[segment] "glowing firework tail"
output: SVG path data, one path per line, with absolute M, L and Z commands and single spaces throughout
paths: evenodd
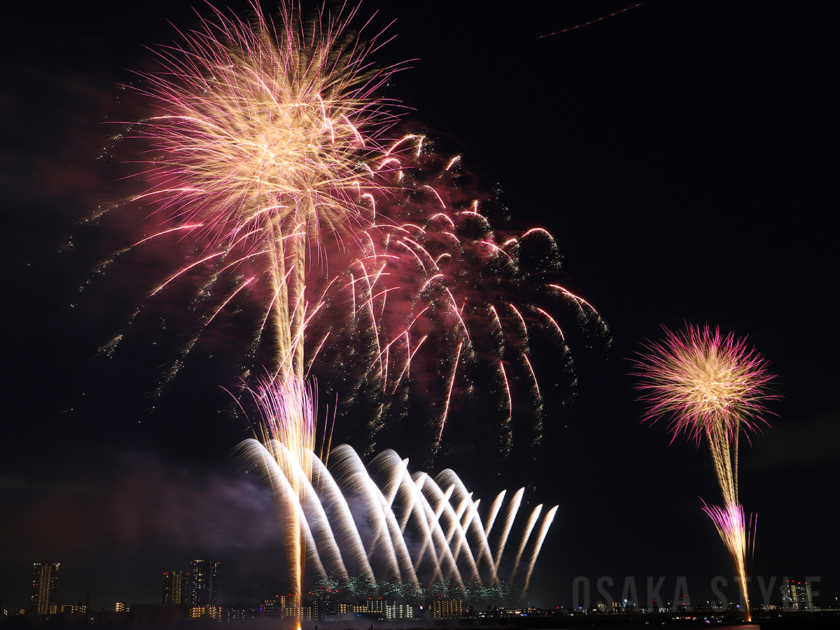
M 293 375 L 277 376 L 272 380 L 262 378 L 257 388 L 249 390 L 261 414 L 260 430 L 265 448 L 263 455 L 270 458 L 274 469 L 280 471 L 283 475 L 269 475 L 281 513 L 294 515 L 306 505 L 306 497 L 303 492 L 306 482 L 312 475 L 312 456 L 315 446 L 315 430 L 317 417 L 316 394 L 312 387 L 299 380 Z M 284 530 L 288 552 L 288 572 L 292 580 L 292 589 L 295 594 L 302 593 L 303 567 L 306 541 L 299 527 L 300 518 L 294 517 L 286 519 L 288 523 Z
M 165 50 L 160 56 L 166 71 L 147 75 L 145 92 L 158 106 L 160 112 L 141 125 L 142 135 L 151 141 L 155 158 L 147 162 L 147 174 L 153 185 L 141 198 L 152 198 L 174 227 L 160 233 L 182 228 L 209 252 L 206 256 L 184 267 L 153 291 L 153 295 L 194 267 L 212 262 L 222 266 L 215 272 L 252 268 L 254 275 L 239 280 L 237 289 L 204 321 L 204 327 L 238 293 L 260 276 L 267 289 L 267 305 L 259 335 L 269 326 L 273 334 L 273 373 L 253 393 L 263 417 L 262 430 L 266 444 L 283 445 L 271 450 L 300 506 L 303 501 L 297 469 L 310 476 L 308 457 L 314 447 L 314 404 L 304 380 L 305 325 L 319 306 L 308 301 L 306 287 L 307 268 L 314 263 L 326 263 L 322 252 L 345 239 L 355 242 L 371 222 L 374 209 L 361 204 L 358 199 L 371 199 L 376 186 L 368 158 L 376 149 L 376 137 L 395 120 L 371 95 L 391 75 L 389 70 L 374 70 L 364 59 L 370 48 L 349 35 L 347 25 L 353 14 L 317 20 L 305 29 L 292 4 L 280 3 L 280 21 L 271 24 L 254 1 L 251 25 L 214 9 L 216 20 L 202 22 L 202 28 L 186 36 L 186 47 Z M 294 517 L 288 534 L 296 593 L 301 594 L 303 541 Z
M 390 406 L 404 407 L 410 381 L 425 370 L 433 381 L 444 356 L 452 367 L 446 382 L 425 382 L 421 388 L 440 393 L 432 404 L 438 426 L 431 442 L 439 446 L 455 406 L 479 379 L 470 374 L 479 361 L 491 362 L 504 418 L 500 424 L 502 451 L 509 451 L 513 442 L 515 382 L 526 383 L 537 421 L 528 431 L 540 439 L 542 399 L 530 339 L 538 334 L 557 345 L 550 362 L 556 373 L 557 355 L 571 368 L 558 309 L 574 306 L 574 319 L 592 323 L 606 339 L 606 327 L 590 304 L 549 279 L 560 268 L 556 244 L 548 232 L 538 227 L 521 233 L 495 232 L 491 220 L 492 198 L 469 196 L 460 184 L 461 160 L 433 153 L 426 138 L 412 133 L 392 140 L 386 134 L 396 120 L 395 107 L 374 95 L 396 68 L 377 69 L 365 59 L 378 38 L 366 45 L 348 35 L 347 26 L 355 11 L 332 18 L 325 12 L 305 30 L 292 7 L 283 4 L 276 26 L 254 5 L 251 25 L 220 13 L 185 38 L 185 45 L 160 52 L 163 72 L 145 75 L 142 90 L 159 110 L 137 127 L 151 147 L 144 171 L 151 186 L 134 202 L 155 205 L 159 228 L 119 253 L 177 242 L 186 256 L 182 265 L 149 290 L 148 298 L 194 285 L 193 311 L 211 303 L 159 384 L 156 394 L 178 373 L 203 331 L 225 310 L 258 303 L 257 328 L 242 376 L 247 379 L 261 346 L 267 352 L 272 375 L 303 380 L 312 369 L 331 388 L 329 376 L 341 371 L 345 402 L 354 398 L 361 387 L 383 401 L 367 425 L 371 443 Z M 123 336 L 122 332 L 101 347 L 110 357 Z M 529 272 L 528 252 L 543 265 Z
M 663 342 L 646 344 L 646 352 L 636 363 L 642 383 L 637 387 L 643 392 L 641 398 L 650 405 L 644 419 L 653 420 L 665 416 L 671 417 L 670 429 L 674 437 L 684 430 L 697 444 L 705 437 L 709 445 L 724 502 L 724 507 L 704 505 L 704 510 L 712 519 L 735 564 L 746 607 L 746 617 L 750 617 L 746 575 L 747 530 L 745 526 L 744 512 L 738 498 L 738 448 L 741 429 L 755 431 L 765 410 L 763 401 L 775 397 L 767 393 L 767 384 L 773 377 L 767 370 L 767 361 L 753 348 L 747 346 L 745 339 L 736 339 L 733 334 L 722 337 L 718 329 L 689 326 L 686 332 L 674 333 L 665 328 L 666 337 Z
M 514 444 L 514 430 L 526 416 L 537 420 L 527 431 L 537 442 L 541 433 L 542 394 L 538 379 L 540 363 L 550 360 L 556 374 L 558 360 L 569 370 L 572 366 L 562 325 L 572 318 L 577 328 L 608 343 L 608 329 L 592 305 L 552 280 L 560 276 L 558 245 L 547 231 L 537 228 L 521 232 L 496 230 L 493 219 L 502 212 L 495 198 L 474 198 L 472 188 L 463 185 L 462 164 L 433 151 L 427 138 L 408 135 L 392 143 L 377 164 L 390 167 L 389 194 L 377 204 L 377 223 L 366 235 L 368 245 L 362 255 L 350 251 L 337 266 L 345 269 L 323 293 L 331 308 L 320 310 L 312 319 L 313 329 L 328 329 L 331 335 L 349 342 L 322 347 L 312 363 L 315 373 L 334 373 L 339 366 L 349 399 L 361 391 L 383 401 L 365 429 L 370 442 L 365 454 L 372 452 L 377 432 L 387 427 L 385 419 L 390 408 L 405 409 L 411 388 L 439 393 L 432 399 L 433 429 L 429 436 L 435 451 L 446 438 L 453 413 L 477 386 L 490 384 L 499 413 L 497 426 L 502 453 L 509 454 Z M 530 402 L 530 413 L 517 413 L 517 403 Z M 347 371 L 354 362 L 364 370 Z

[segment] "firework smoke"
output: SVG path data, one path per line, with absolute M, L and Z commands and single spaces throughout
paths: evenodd
M 705 437 L 709 445 L 724 502 L 724 507 L 704 505 L 704 510 L 712 519 L 735 564 L 746 607 L 746 617 L 750 617 L 746 575 L 746 552 L 749 545 L 743 510 L 738 498 L 738 445 L 741 430 L 756 430 L 758 422 L 763 422 L 764 401 L 773 397 L 767 393 L 767 384 L 773 377 L 767 370 L 767 361 L 753 348 L 748 347 L 745 339 L 736 339 L 733 334 L 722 337 L 718 329 L 690 327 L 684 333 L 674 333 L 665 328 L 666 337 L 663 342 L 646 344 L 646 352 L 636 363 L 641 383 L 638 387 L 643 393 L 640 399 L 648 403 L 645 420 L 653 420 L 665 416 L 671 417 L 670 429 L 674 438 L 683 430 L 698 443 Z

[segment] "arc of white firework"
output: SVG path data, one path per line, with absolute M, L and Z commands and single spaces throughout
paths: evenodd
M 417 576 L 404 538 L 397 522 L 396 517 L 382 492 L 373 484 L 385 518 L 389 536 L 400 568 L 400 573 L 396 576 L 398 581 L 402 582 L 403 576 L 407 576 L 412 585 L 419 586 L 419 580 Z
M 450 502 L 450 498 L 454 489 L 454 485 L 449 487 L 444 493 L 435 480 L 428 479 L 424 485 L 424 491 L 431 495 L 435 499 L 438 524 L 445 519 L 458 537 L 459 546 L 465 539 L 465 534 L 460 527 L 460 523 Z M 463 556 L 470 574 L 469 581 L 481 582 L 480 575 L 473 555 L 467 544 Z M 451 536 L 448 532 L 445 537 L 448 546 Z M 457 561 L 456 550 L 452 550 L 453 555 Z
M 469 545 L 467 537 L 470 531 L 470 526 L 472 525 L 473 533 L 478 542 L 478 558 L 477 565 L 483 560 L 492 577 L 492 583 L 498 582 L 498 576 L 487 536 L 478 516 L 478 502 L 473 502 L 472 497 L 459 475 L 449 468 L 440 472 L 436 479 L 439 485 L 443 483 L 450 483 L 454 490 L 469 500 L 469 509 L 468 516 L 462 524 L 462 529 L 465 534 L 465 543 Z
M 491 531 L 506 494 L 506 490 L 502 490 L 496 497 L 491 505 L 485 524 L 485 536 L 489 537 Z
M 510 580 L 512 582 L 518 570 L 522 555 L 526 547 L 529 538 L 542 510 L 543 505 L 539 504 L 533 510 L 527 522 L 525 530 L 517 552 Z
M 276 500 L 280 501 L 284 508 L 292 510 L 305 536 L 308 558 L 315 566 L 316 570 L 326 573 L 320 558 L 299 498 L 283 470 L 283 466 L 278 461 L 278 457 L 291 459 L 289 452 L 284 446 L 282 451 L 271 452 L 262 444 L 255 440 L 247 440 L 239 446 L 250 460 L 263 463 L 263 471 L 268 478 L 274 490 Z M 292 551 L 292 556 L 300 557 L 299 550 L 300 541 L 291 540 L 291 545 L 299 551 Z M 297 592 L 300 592 L 301 584 L 296 584 Z
M 356 452 L 347 445 L 342 445 L 333 450 L 332 457 L 335 462 L 334 467 L 340 473 L 336 481 L 341 485 L 345 484 L 353 490 L 361 493 L 364 498 L 364 507 L 373 525 L 371 546 L 367 551 L 369 556 L 375 555 L 378 547 L 384 549 L 384 559 L 387 565 L 388 574 L 400 578 L 400 565 L 393 539 L 389 530 L 389 524 L 380 502 L 380 494 L 373 483 L 364 465 Z
M 400 525 L 401 531 L 405 536 L 405 531 L 412 516 L 415 516 L 416 522 L 420 524 L 423 544 L 414 560 L 415 571 L 418 569 L 427 551 L 431 555 L 436 574 L 435 578 L 443 579 L 440 570 L 439 562 L 435 547 L 433 543 L 429 522 L 420 503 L 419 493 L 425 479 L 426 473 L 419 473 L 416 483 L 406 469 L 400 486 L 409 497 L 410 503 L 405 507 L 403 519 Z
M 447 500 L 436 500 L 436 505 L 434 509 L 424 491 L 433 484 L 437 491 L 437 497 L 441 491 L 426 473 L 416 473 L 413 480 L 417 486 L 418 492 L 417 497 L 422 516 L 430 533 L 430 540 L 437 558 L 443 559 L 438 563 L 439 569 L 438 574 L 442 580 L 444 569 L 449 577 L 455 580 L 459 587 L 464 588 L 464 581 L 447 541 L 439 520 L 439 517 Z
M 380 493 L 385 497 L 387 506 L 390 508 L 393 506 L 395 498 L 403 479 L 409 460 L 400 458 L 398 454 L 392 449 L 386 449 L 374 457 L 368 465 L 368 469 L 381 469 L 388 472 L 384 485 L 380 485 Z
M 332 517 L 330 521 L 331 527 L 345 540 L 345 545 L 349 547 L 349 554 L 355 566 L 359 568 L 361 574 L 375 582 L 375 577 L 363 544 L 348 504 L 337 483 L 321 461 L 316 456 L 313 460 L 313 485 L 318 487 L 321 501 L 329 507 Z
M 467 532 L 472 522 L 477 515 L 477 511 L 482 499 L 472 500 L 473 493 L 471 491 L 470 496 L 470 504 L 461 521 L 461 527 Z
M 402 530 L 397 522 L 393 509 L 393 503 L 405 475 L 408 459 L 401 459 L 395 451 L 389 449 L 382 452 L 371 461 L 368 469 L 383 469 L 389 472 L 385 485 L 380 488 L 375 484 L 371 484 L 376 490 L 388 527 L 389 532 L 401 567 L 401 575 L 407 575 L 410 582 L 415 586 L 419 584 L 405 541 Z
M 525 488 L 521 487 L 514 495 L 509 504 L 502 533 L 497 544 L 496 554 L 494 560 L 497 573 L 501 559 L 503 553 L 514 521 L 519 509 Z
M 332 567 L 334 571 L 342 577 L 347 578 L 348 574 L 337 542 L 325 511 L 311 482 L 302 467 L 298 465 L 295 469 L 297 487 L 301 489 L 299 499 L 312 536 L 312 544 L 321 563 L 325 563 Z M 279 441 L 271 440 L 269 454 L 273 451 L 286 448 Z M 315 459 L 315 454 L 311 452 L 311 457 Z
M 523 594 L 527 592 L 536 561 L 538 557 L 549 528 L 553 522 L 559 506 L 554 506 L 545 516 L 540 527 L 539 533 L 531 554 L 528 566 L 528 570 L 523 590 Z

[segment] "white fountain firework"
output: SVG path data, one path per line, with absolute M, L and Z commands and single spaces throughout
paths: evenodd
M 307 455 L 307 467 L 311 465 L 311 481 L 303 467 L 288 465 L 297 460 L 278 439 L 260 442 L 252 439 L 240 444 L 240 454 L 262 470 L 274 489 L 284 527 L 302 532 L 307 570 L 318 576 L 334 575 L 346 580 L 351 576 L 366 578 L 373 582 L 389 581 L 417 587 L 447 580 L 462 590 L 469 584 L 499 585 L 503 555 L 521 505 L 524 488 L 517 491 L 505 506 L 505 490 L 498 494 L 483 519 L 480 514 L 480 499 L 474 499 L 458 475 L 448 468 L 433 478 L 422 472 L 409 473 L 408 462 L 392 450 L 382 451 L 365 467 L 357 453 L 348 445 L 337 446 L 329 455 L 330 470 L 314 452 Z M 523 590 L 527 589 L 540 549 L 559 506 L 551 507 L 536 528 L 543 506 L 538 504 L 531 512 L 516 545 L 515 559 L 508 568 L 510 576 L 524 575 Z

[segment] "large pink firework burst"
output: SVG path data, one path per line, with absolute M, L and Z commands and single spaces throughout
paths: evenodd
M 345 396 L 355 397 L 359 391 L 372 392 L 379 403 L 367 422 L 369 449 L 389 414 L 404 413 L 411 389 L 438 393 L 431 396 L 431 417 L 425 433 L 437 449 L 448 433 L 448 420 L 456 408 L 478 392 L 494 401 L 499 413 L 487 414 L 473 431 L 495 434 L 502 453 L 510 455 L 517 432 L 519 445 L 530 448 L 541 439 L 543 396 L 538 374 L 548 361 L 556 381 L 565 371 L 570 385 L 574 383 L 574 366 L 567 342 L 567 328 L 609 341 L 608 327 L 591 304 L 564 287 L 558 246 L 550 233 L 540 227 L 519 231 L 496 229 L 501 207 L 494 195 L 476 194 L 458 156 L 444 157 L 426 137 L 407 135 L 393 144 L 379 162 L 391 164 L 391 193 L 377 208 L 378 223 L 369 233 L 365 256 L 347 259 L 346 270 L 325 294 L 329 306 L 316 316 L 322 337 L 315 340 L 314 365 L 317 372 L 342 375 Z M 323 344 L 331 335 L 352 343 Z M 348 369 L 355 362 L 365 369 Z
M 140 134 L 151 146 L 144 164 L 149 187 L 133 201 L 153 204 L 162 223 L 160 231 L 133 246 L 173 234 L 193 246 L 187 263 L 150 291 L 151 298 L 171 284 L 206 270 L 211 271 L 208 283 L 238 274 L 235 290 L 228 295 L 225 303 L 244 290 L 259 289 L 267 296 L 259 335 L 272 334 L 273 369 L 302 378 L 305 326 L 317 304 L 311 304 L 306 291 L 307 271 L 328 263 L 330 249 L 354 248 L 374 219 L 374 198 L 382 193 L 383 174 L 371 169 L 371 160 L 382 152 L 378 140 L 396 120 L 394 109 L 373 95 L 396 68 L 378 69 L 366 60 L 377 39 L 366 45 L 348 29 L 354 13 L 322 16 L 305 26 L 291 4 L 280 4 L 280 20 L 271 23 L 255 2 L 251 24 L 216 11 L 215 20 L 203 21 L 200 29 L 185 35 L 185 45 L 161 51 L 162 72 L 146 74 L 141 92 L 154 102 L 158 112 L 139 125 Z

